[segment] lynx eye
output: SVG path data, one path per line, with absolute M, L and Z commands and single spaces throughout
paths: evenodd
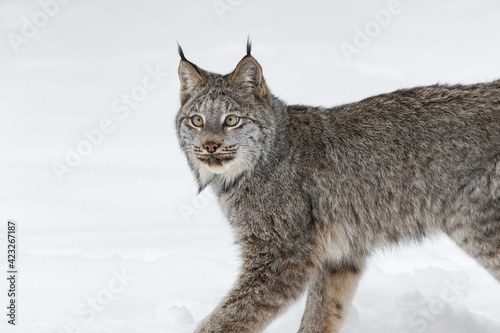
M 203 118 L 201 116 L 197 115 L 196 115 L 191 118 L 191 120 L 192 124 L 197 127 L 201 127 L 202 126 L 204 122 L 203 123 Z
M 234 115 L 230 115 L 226 117 L 225 120 L 224 124 L 230 127 L 236 126 L 239 122 L 240 118 Z

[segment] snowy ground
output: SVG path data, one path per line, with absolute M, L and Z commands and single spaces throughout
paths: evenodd
M 10 218 L 19 221 L 18 326 L 6 325 L 7 283 L 2 277 L 0 285 L 0 332 L 93 332 L 188 333 L 212 309 L 234 281 L 238 266 L 237 250 L 232 244 L 231 232 L 209 191 L 196 198 L 195 183 L 177 146 L 173 122 L 179 103 L 178 95 L 176 39 L 182 44 L 188 59 L 209 70 L 229 73 L 243 55 L 248 32 L 254 41 L 254 56 L 261 62 L 271 91 L 292 103 L 335 105 L 400 88 L 439 82 L 468 83 L 500 78 L 500 47 L 498 41 L 500 5 L 497 1 L 372 1 L 231 1 L 227 0 L 187 1 L 70 1 L 55 8 L 54 1 L 41 0 L 51 15 L 42 16 L 39 1 L 0 1 L 0 222 L 1 251 L 5 253 L 6 220 Z M 500 332 L 500 285 L 447 239 L 441 238 L 420 246 L 375 255 L 360 285 L 343 332 L 403 333 L 426 332 L 438 333 Z M 296 331 L 304 306 L 303 298 L 266 329 L 267 333 Z M 68 158 L 72 165 L 58 176 L 53 166 L 66 164 Z M 128 107 L 123 97 L 135 93 L 139 98 Z M 68 150 L 85 150 L 85 157 L 68 156 Z M 348 60 L 345 55 L 346 44 L 357 49 Z M 370 29 L 368 38 L 359 37 L 359 31 Z

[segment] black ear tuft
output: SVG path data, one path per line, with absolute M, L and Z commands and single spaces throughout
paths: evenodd
M 181 57 L 181 60 L 186 61 L 188 63 L 193 66 L 196 71 L 196 72 L 200 74 L 200 72 L 198 68 L 195 64 L 188 60 L 187 60 L 181 47 L 179 43 L 177 42 L 179 56 Z
M 247 55 L 245 56 L 250 56 L 251 54 L 251 43 L 249 35 L 247 38 L 247 43 L 246 47 L 247 51 Z
M 187 61 L 187 59 L 186 59 L 182 49 L 179 43 L 177 41 L 178 51 L 178 52 L 181 58 L 181 60 L 183 60 Z

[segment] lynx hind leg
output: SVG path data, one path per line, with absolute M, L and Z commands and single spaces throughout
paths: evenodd
M 483 174 L 462 190 L 461 194 L 454 203 L 452 213 L 447 221 L 446 230 L 447 234 L 466 252 L 473 257 L 493 275 L 497 279 L 500 281 L 500 157 L 498 157 Z
M 308 292 L 306 304 L 306 309 L 301 322 L 299 333 L 338 333 L 345 315 L 346 311 L 350 305 L 360 277 L 362 272 L 362 267 L 353 265 L 346 265 L 338 266 L 330 264 L 325 264 L 317 270 L 311 281 Z

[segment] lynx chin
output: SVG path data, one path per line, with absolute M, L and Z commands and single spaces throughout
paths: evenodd
M 406 243 L 417 242 L 438 233 L 445 233 L 500 281 L 500 81 L 468 85 L 437 85 L 401 90 L 368 98 L 359 102 L 329 108 L 287 104 L 272 94 L 265 82 L 261 66 L 251 54 L 251 46 L 248 42 L 246 55 L 230 74 L 221 75 L 205 71 L 186 59 L 181 48 L 179 70 L 181 107 L 176 118 L 178 140 L 201 190 L 210 185 L 216 194 L 221 208 L 230 223 L 241 251 L 242 264 L 239 276 L 233 287 L 212 313 L 196 329 L 195 333 L 249 333 L 262 331 L 270 321 L 307 290 L 307 306 L 298 332 L 338 333 L 367 260 L 373 251 Z

